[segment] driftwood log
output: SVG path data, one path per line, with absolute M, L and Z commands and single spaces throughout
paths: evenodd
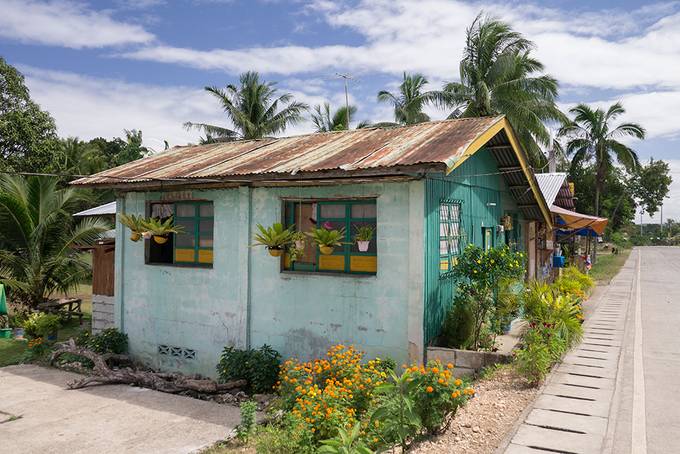
M 120 384 L 128 384 L 174 394 L 185 392 L 194 392 L 206 394 L 221 393 L 244 387 L 248 383 L 244 380 L 237 380 L 224 383 L 218 383 L 211 379 L 191 377 L 176 373 L 167 373 L 137 370 L 129 367 L 113 369 L 109 366 L 108 361 L 119 363 L 131 363 L 130 359 L 127 355 L 105 354 L 99 354 L 85 348 L 77 346 L 72 338 L 67 343 L 61 344 L 52 354 L 49 364 L 54 364 L 61 355 L 72 354 L 88 359 L 93 363 L 92 375 L 70 381 L 67 385 L 69 389 L 79 389 L 91 385 Z

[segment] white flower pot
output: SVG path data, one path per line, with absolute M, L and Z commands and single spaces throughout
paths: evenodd
M 357 245 L 360 252 L 367 252 L 369 248 L 370 242 L 371 241 L 357 241 Z

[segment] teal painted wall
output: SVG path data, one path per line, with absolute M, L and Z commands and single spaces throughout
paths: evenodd
M 213 200 L 214 204 L 214 264 L 212 269 L 144 264 L 144 244 L 128 241 L 129 230 L 117 225 L 116 274 L 116 324 L 129 335 L 131 353 L 156 367 L 212 375 L 222 349 L 225 345 L 258 347 L 267 343 L 287 357 L 294 356 L 304 359 L 324 354 L 328 346 L 337 343 L 352 343 L 370 356 L 388 355 L 401 362 L 422 357 L 423 233 L 424 181 L 299 188 L 245 188 L 187 192 L 178 197 Z M 256 223 L 267 225 L 281 220 L 283 197 L 318 198 L 377 197 L 378 269 L 376 276 L 325 275 L 281 272 L 279 260 L 271 257 L 263 247 L 249 248 Z M 127 193 L 118 205 L 119 212 L 144 214 L 146 202 L 160 200 L 160 193 Z M 196 359 L 190 360 L 158 354 L 160 344 L 196 350 Z
M 425 306 L 424 321 L 425 343 L 429 343 L 440 334 L 445 315 L 451 306 L 455 293 L 456 283 L 451 277 L 441 277 L 439 266 L 439 204 L 442 199 L 456 199 L 462 202 L 461 212 L 462 228 L 466 236 L 465 244 L 483 245 L 482 227 L 494 227 L 500 223 L 501 216 L 505 214 L 515 215 L 518 221 L 513 228 L 520 228 L 522 218 L 518 212 L 516 204 L 501 175 L 497 175 L 498 167 L 495 159 L 489 150 L 480 150 L 462 164 L 451 174 L 430 175 L 426 182 L 425 211 L 426 215 L 425 238 L 425 274 L 424 278 Z M 494 245 L 504 244 L 503 234 L 497 235 L 494 229 Z M 517 246 L 522 247 L 524 243 L 521 239 Z M 490 202 L 496 206 L 489 206 Z
M 212 190 L 208 191 L 191 191 L 193 198 L 213 200 L 215 213 L 214 236 L 214 265 L 212 269 L 144 264 L 144 242 L 133 243 L 128 238 L 130 231 L 119 224 L 117 228 L 116 267 L 116 323 L 128 334 L 131 353 L 146 362 L 160 368 L 213 375 L 219 353 L 226 344 L 245 347 L 246 329 L 246 301 L 241 296 L 243 282 L 240 278 L 243 266 L 247 261 L 239 239 L 242 215 L 238 190 Z M 144 216 L 146 201 L 160 201 L 160 193 L 127 193 L 122 207 L 119 202 L 118 209 Z M 196 350 L 196 358 L 192 360 L 157 353 L 159 344 Z

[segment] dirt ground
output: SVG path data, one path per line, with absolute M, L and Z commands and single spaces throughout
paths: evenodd
M 525 380 L 517 375 L 511 366 L 504 366 L 493 372 L 490 376 L 479 381 L 474 384 L 476 395 L 466 406 L 459 410 L 446 433 L 429 440 L 418 442 L 408 453 L 427 454 L 443 453 L 468 454 L 490 454 L 494 452 L 523 411 L 535 398 L 538 388 L 528 386 Z

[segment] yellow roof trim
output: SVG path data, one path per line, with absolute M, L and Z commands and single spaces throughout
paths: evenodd
M 536 199 L 537 200 L 547 226 L 551 229 L 553 228 L 551 212 L 545 201 L 536 181 L 532 170 L 528 163 L 528 160 L 520 145 L 510 124 L 506 117 L 502 117 L 469 145 L 465 151 L 462 157 L 447 169 L 446 174 L 449 174 L 480 149 L 497 134 L 502 130 L 505 130 L 507 136 L 528 182 Z

